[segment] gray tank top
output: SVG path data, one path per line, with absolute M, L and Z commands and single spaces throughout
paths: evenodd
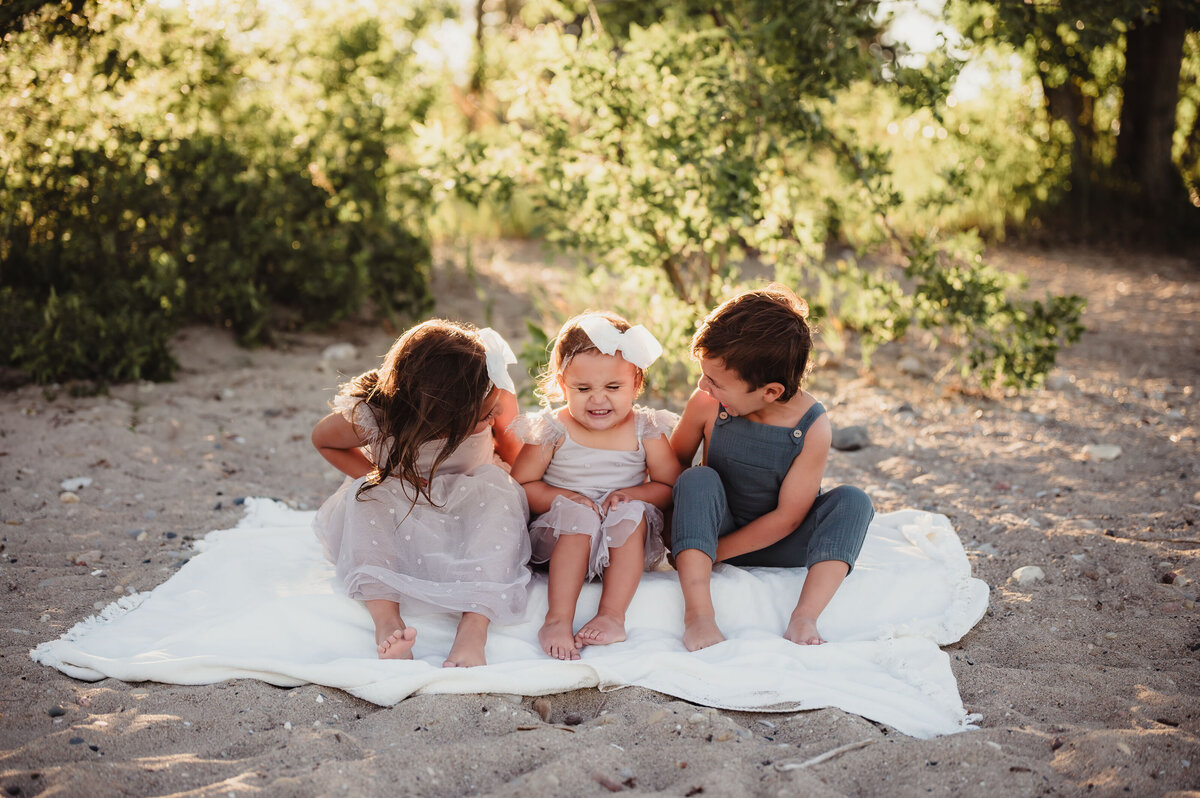
M 717 471 L 724 485 L 729 508 L 738 526 L 742 526 L 776 509 L 782 482 L 794 460 L 801 452 L 809 429 L 813 422 L 827 411 L 818 401 L 806 412 L 796 425 L 790 428 L 759 423 L 731 415 L 720 405 L 707 451 L 707 465 Z

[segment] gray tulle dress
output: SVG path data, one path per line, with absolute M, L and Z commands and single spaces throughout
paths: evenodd
M 508 428 L 527 444 L 550 445 L 557 447 L 543 477 L 547 484 L 571 490 L 587 497 L 599 505 L 612 491 L 639 485 L 646 481 L 647 469 L 643 440 L 670 434 L 679 418 L 673 412 L 635 406 L 638 449 L 625 451 L 590 448 L 575 442 L 551 409 L 520 415 Z M 602 517 L 588 507 L 560 496 L 554 499 L 548 511 L 533 519 L 529 526 L 533 563 L 548 562 L 559 534 L 587 534 L 592 542 L 588 566 L 588 579 L 600 575 L 609 562 L 609 551 L 624 544 L 644 518 L 647 526 L 645 553 L 646 568 L 651 569 L 663 559 L 666 551 L 662 541 L 663 513 L 651 504 L 636 500 L 617 505 Z
M 530 548 L 526 524 L 528 505 L 523 489 L 509 475 L 505 464 L 495 455 L 491 427 L 468 438 L 440 467 L 430 482 L 431 503 L 421 495 L 404 480 L 391 476 L 356 500 L 356 492 L 364 479 L 347 479 L 317 512 L 313 527 L 347 594 L 357 600 L 383 599 L 397 602 L 402 612 L 477 612 L 502 625 L 521 621 L 527 600 Z M 363 432 L 367 457 L 375 463 L 384 447 L 373 413 L 360 399 L 338 395 L 332 406 Z M 426 475 L 442 444 L 434 440 L 421 448 L 419 467 Z

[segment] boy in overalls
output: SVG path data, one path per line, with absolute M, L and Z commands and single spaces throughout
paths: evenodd
M 702 376 L 671 438 L 671 445 L 685 469 L 675 484 L 671 547 L 685 602 L 684 646 L 691 652 L 725 640 L 716 623 L 710 585 L 713 564 L 808 568 L 802 591 L 783 636 L 800 645 L 825 643 L 817 629 L 817 620 L 855 563 L 875 509 L 862 489 L 842 485 L 822 494 L 820 487 L 833 433 L 823 406 L 801 387 L 812 345 L 806 304 L 787 288 L 773 285 L 738 295 L 710 312 L 692 339 L 691 354 L 699 360 Z M 704 464 L 689 468 L 702 442 Z

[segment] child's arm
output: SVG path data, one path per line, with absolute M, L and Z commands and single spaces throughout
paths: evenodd
M 832 429 L 827 417 L 822 415 L 810 426 L 801 454 L 795 458 L 782 483 L 777 508 L 741 528 L 718 539 L 716 562 L 770 546 L 793 532 L 805 518 L 818 494 L 831 443 Z
M 609 495 L 605 503 L 607 509 L 619 498 L 641 500 L 664 510 L 670 506 L 672 498 L 672 488 L 682 469 L 666 436 L 662 434 L 656 438 L 643 439 L 649 480 L 639 485 L 624 488 Z
M 578 503 L 597 509 L 594 503 L 588 498 L 570 490 L 553 486 L 543 481 L 543 477 L 556 448 L 553 444 L 536 444 L 526 443 L 522 447 L 513 464 L 511 475 L 525 489 L 531 512 L 535 515 L 547 512 L 556 497 L 560 495 Z
M 670 446 L 674 453 L 681 468 L 687 468 L 691 466 L 697 451 L 703 441 L 706 425 L 716 415 L 718 403 L 712 396 L 697 388 L 688 400 L 681 417 L 670 437 Z
M 512 466 L 522 447 L 522 441 L 508 427 L 518 414 L 518 405 L 515 395 L 501 389 L 497 409 L 497 413 L 492 423 L 496 451 L 504 462 Z
M 315 425 L 311 439 L 314 446 L 323 457 L 340 471 L 355 479 L 362 477 L 374 470 L 374 466 L 360 448 L 364 443 L 354 425 L 343 416 L 337 413 L 330 413 Z

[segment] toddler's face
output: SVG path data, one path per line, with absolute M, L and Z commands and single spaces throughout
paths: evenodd
M 616 427 L 630 414 L 639 386 L 637 367 L 617 355 L 605 355 L 595 351 L 589 351 L 573 356 L 559 378 L 560 386 L 566 399 L 568 411 L 574 420 L 590 430 L 600 431 Z

